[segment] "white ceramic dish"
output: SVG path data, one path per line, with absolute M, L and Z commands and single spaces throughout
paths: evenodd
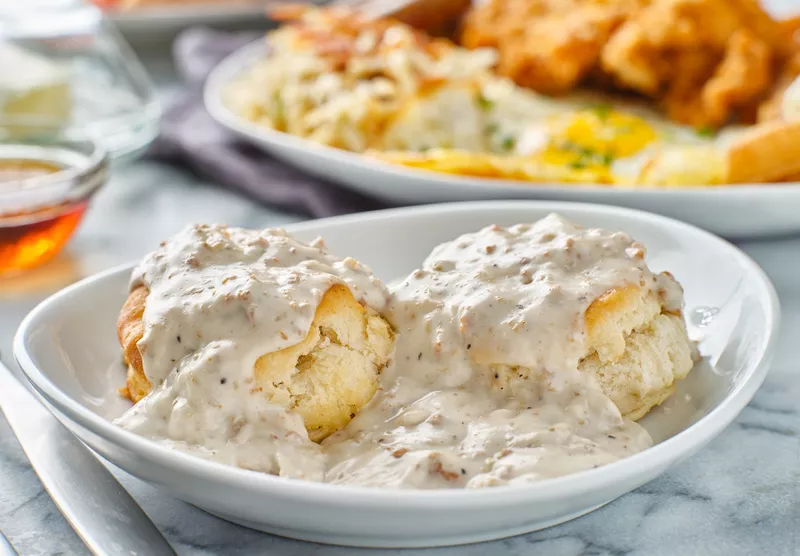
M 408 168 L 379 161 L 354 153 L 321 145 L 309 140 L 259 126 L 241 118 L 226 107 L 222 100 L 223 88 L 265 54 L 264 42 L 260 40 L 227 57 L 209 76 L 205 88 L 205 106 L 214 119 L 240 137 L 267 152 L 309 173 L 341 184 L 352 189 L 395 204 L 419 204 L 452 201 L 513 198 L 578 201 L 610 204 L 651 211 L 683 220 L 727 237 L 765 236 L 800 231 L 800 183 L 741 185 L 721 187 L 694 187 L 678 189 L 612 188 L 607 186 L 540 184 L 510 180 L 463 177 Z
M 126 297 L 130 266 L 113 269 L 79 282 L 41 303 L 24 321 L 15 339 L 15 354 L 27 378 L 63 422 L 90 447 L 125 470 L 219 516 L 244 525 L 290 537 L 337 544 L 391 547 L 434 546 L 494 539 L 539 529 L 582 515 L 655 478 L 671 466 L 699 450 L 735 418 L 763 382 L 774 349 L 779 318 L 779 301 L 767 277 L 751 259 L 727 242 L 687 224 L 646 213 L 621 208 L 575 204 L 519 201 L 468 203 L 399 209 L 314 221 L 289 227 L 303 239 L 323 235 L 333 252 L 353 256 L 369 264 L 387 282 L 411 272 L 436 244 L 492 223 L 504 225 L 534 221 L 554 211 L 587 225 L 626 230 L 649 247 L 648 259 L 653 269 L 672 271 L 685 287 L 691 333 L 706 358 L 665 405 L 650 413 L 643 422 L 657 445 L 632 457 L 600 468 L 523 487 L 499 487 L 480 490 L 396 491 L 322 484 L 280 478 L 217 464 L 171 450 L 115 426 L 109 421 L 127 407 L 114 390 L 125 380 L 115 330 L 117 314 Z
M 197 2 L 160 5 L 123 11 L 109 11 L 106 15 L 123 34 L 146 35 L 154 33 L 173 33 L 190 26 L 203 25 L 233 25 L 253 22 L 261 20 L 266 21 L 264 4 L 254 0 L 245 2 L 233 3 L 220 1 L 215 3 Z

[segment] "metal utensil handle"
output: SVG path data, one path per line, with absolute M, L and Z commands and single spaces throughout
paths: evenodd
M 36 473 L 55 504 L 92 553 L 102 555 L 173 555 L 176 553 L 150 519 L 104 465 L 27 391 L 4 365 L 0 362 L 0 406 Z
M 18 554 L 10 542 L 0 530 L 0 556 L 18 556 Z

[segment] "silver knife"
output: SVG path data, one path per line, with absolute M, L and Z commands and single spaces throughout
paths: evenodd
M 93 554 L 104 555 L 174 555 L 175 552 L 147 515 L 100 461 L 29 393 L 7 367 L 0 362 L 0 406 L 39 479 L 57 507 Z
M 6 537 L 0 531 L 0 556 L 18 556 L 18 554 Z

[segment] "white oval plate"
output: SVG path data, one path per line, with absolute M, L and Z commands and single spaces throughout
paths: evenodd
M 177 32 L 192 26 L 205 26 L 238 24 L 258 22 L 262 20 L 266 23 L 264 4 L 257 1 L 235 3 L 219 1 L 214 3 L 204 2 L 192 2 L 170 3 L 124 10 L 106 10 L 105 14 L 121 32 L 127 35 L 148 35 L 152 37 L 153 33 L 166 33 Z
M 520 201 L 468 203 L 399 209 L 308 222 L 288 227 L 305 240 L 322 234 L 335 254 L 354 256 L 369 265 L 386 282 L 402 277 L 417 267 L 436 244 L 490 224 L 508 225 L 534 221 L 554 211 L 585 225 L 625 230 L 649 247 L 648 261 L 655 270 L 669 269 L 685 287 L 691 333 L 706 358 L 679 387 L 677 394 L 642 421 L 656 441 L 654 448 L 604 467 L 530 485 L 472 490 L 402 491 L 324 484 L 281 478 L 218 464 L 169 449 L 117 427 L 109 421 L 129 407 L 115 392 L 125 379 L 114 323 L 127 294 L 131 265 L 113 269 L 74 284 L 43 302 L 26 317 L 14 341 L 15 354 L 28 380 L 59 417 L 86 444 L 126 471 L 210 512 L 243 525 L 294 538 L 345 545 L 399 547 L 447 545 L 495 539 L 543 528 L 584 514 L 640 486 L 700 449 L 733 420 L 754 394 L 764 378 L 774 349 L 780 309 L 773 287 L 761 269 L 735 246 L 692 226 L 651 214 L 613 207 Z
M 466 177 L 414 169 L 382 162 L 354 153 L 322 145 L 306 139 L 259 126 L 240 117 L 227 108 L 221 99 L 224 87 L 259 59 L 265 57 L 265 44 L 260 40 L 231 55 L 215 68 L 206 82 L 204 94 L 206 108 L 214 119 L 237 135 L 268 153 L 293 165 L 308 173 L 340 184 L 373 197 L 396 204 L 420 204 L 450 201 L 520 198 L 604 203 L 652 211 L 683 220 L 728 237 L 744 237 L 772 235 L 800 231 L 800 219 L 797 215 L 800 204 L 800 183 L 748 185 L 670 189 L 612 187 L 597 185 L 538 184 L 523 181 Z

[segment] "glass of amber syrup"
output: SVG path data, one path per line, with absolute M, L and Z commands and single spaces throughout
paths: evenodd
M 17 133 L 0 136 L 0 276 L 25 270 L 36 266 L 55 256 L 68 241 L 83 217 L 91 196 L 107 180 L 108 162 L 106 153 L 92 141 L 85 139 L 72 139 L 45 134 L 39 137 Z

